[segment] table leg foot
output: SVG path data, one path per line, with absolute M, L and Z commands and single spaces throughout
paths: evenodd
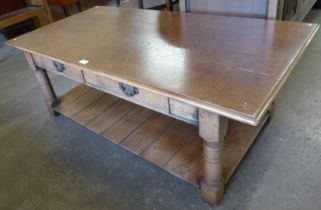
M 60 101 L 58 99 L 57 101 L 51 102 L 47 102 L 47 107 L 49 112 L 52 117 L 56 117 L 60 115 L 60 113 L 56 112 L 53 107 L 54 107 L 58 105 L 59 105 Z
M 224 184 L 223 180 L 217 183 L 208 184 L 205 180 L 202 180 L 201 183 L 201 191 L 203 200 L 204 200 L 209 203 L 215 207 L 219 205 L 219 204 L 223 198 L 224 194 Z

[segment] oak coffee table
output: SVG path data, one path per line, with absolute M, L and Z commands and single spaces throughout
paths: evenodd
M 258 134 L 271 117 L 273 101 L 292 71 L 298 60 L 318 29 L 318 25 L 312 24 L 261 20 L 255 19 L 198 14 L 95 7 L 79 14 L 75 15 L 9 41 L 8 43 L 24 51 L 27 61 L 34 72 L 43 91 L 50 114 L 61 113 L 95 132 L 177 176 L 201 188 L 202 198 L 212 204 L 217 206 L 223 197 L 225 185 Z M 79 82 L 82 84 L 59 98 L 56 96 L 46 71 L 51 71 Z

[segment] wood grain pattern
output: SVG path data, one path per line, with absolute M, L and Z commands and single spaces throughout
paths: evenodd
M 127 137 L 143 124 L 143 123 L 151 117 L 153 113 L 154 112 L 150 110 L 142 107 L 136 107 L 135 109 L 130 112 L 124 117 L 116 123 L 114 124 L 103 133 L 103 136 L 112 141 L 116 143 L 119 143 Z
M 118 101 L 118 98 L 115 97 L 110 95 L 104 94 L 103 96 L 99 98 L 95 101 L 89 105 L 80 112 L 74 116 L 73 117 L 74 120 L 79 123 L 83 125 L 84 125 L 96 118 L 97 116 L 103 112 L 109 107 Z
M 173 122 L 174 121 L 170 118 L 166 116 L 159 114 L 154 113 L 152 117 L 148 120 L 132 134 L 122 141 L 120 144 L 136 154 L 140 154 L 154 141 L 165 131 Z
M 87 122 L 86 127 L 99 134 L 103 132 L 110 126 L 116 122 L 129 112 L 135 108 L 135 105 L 131 103 L 121 100 L 120 101 L 114 104 L 107 110 L 102 113 L 94 119 L 88 123 Z
M 171 158 L 169 162 L 166 164 L 165 169 L 169 171 L 177 176 L 182 178 L 186 180 L 191 180 L 197 175 L 198 171 L 201 171 L 203 162 L 202 157 L 202 146 L 203 140 L 198 136 L 196 132 L 194 133 L 192 137 L 190 141 L 189 141 L 179 150 L 175 156 Z M 195 183 L 200 183 L 196 181 L 195 181 Z
M 85 85 L 81 85 L 69 91 L 68 94 L 65 94 L 59 97 L 60 102 L 59 106 L 60 108 L 64 107 L 68 105 L 72 102 L 78 98 L 82 96 L 91 90 L 93 89 Z
M 141 156 L 171 173 L 194 185 L 199 185 L 203 175 L 203 139 L 197 134 L 197 128 L 185 123 L 154 112 L 145 108 L 135 105 L 127 110 L 129 111 L 124 113 L 119 109 L 117 103 L 109 106 L 104 110 L 105 103 L 112 103 L 107 99 L 114 96 L 105 94 L 85 107 L 75 115 L 69 117 L 69 113 L 64 113 L 65 109 L 61 109 L 55 106 L 55 110 L 67 116 L 88 128 L 130 151 Z M 235 121 L 230 121 L 229 131 L 225 140 L 223 158 L 223 175 L 226 184 L 246 153 L 268 116 L 268 114 L 258 127 L 249 126 Z M 88 92 L 88 87 L 81 85 L 60 98 L 62 104 L 72 104 L 82 97 L 79 93 L 85 96 Z M 88 113 L 94 113 L 95 118 L 88 122 L 89 118 L 79 116 L 88 116 Z M 128 106 L 129 102 L 123 101 L 123 106 Z M 92 91 L 102 93 L 101 91 L 92 89 Z M 116 115 L 122 115 L 117 118 Z M 98 127 L 102 123 L 102 127 Z
M 163 167 L 181 148 L 191 137 L 196 128 L 183 122 L 179 121 L 175 121 L 171 126 L 166 129 L 148 148 L 147 147 L 141 155 L 146 159 L 161 167 Z M 169 138 L 172 141 L 168 141 Z
M 104 94 L 104 93 L 92 90 L 91 90 L 86 93 L 70 103 L 70 104 L 63 106 L 57 106 L 57 108 L 56 108 L 58 112 L 62 112 L 67 116 L 71 117 L 76 114 L 87 106 L 92 103 Z
M 121 9 L 102 7 L 96 7 L 88 10 L 22 36 L 8 42 L 18 48 L 74 66 L 86 72 L 94 72 L 99 75 L 127 83 L 169 97 L 175 98 L 199 108 L 207 110 L 229 118 L 253 125 L 258 125 L 296 63 L 311 40 L 318 28 L 315 24 L 259 20 L 201 14 L 160 12 L 147 10 Z M 90 61 L 85 66 L 78 63 L 82 58 Z

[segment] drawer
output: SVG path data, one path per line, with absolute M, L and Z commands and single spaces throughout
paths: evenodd
M 94 73 L 83 71 L 85 82 L 89 85 L 93 86 L 106 92 L 116 96 L 148 108 L 162 113 L 168 115 L 169 108 L 168 107 L 168 98 L 165 96 L 145 90 L 145 89 L 132 86 L 129 84 L 122 83 L 112 79 L 98 75 Z
M 37 66 L 56 73 L 67 77 L 71 79 L 75 80 L 79 82 L 84 82 L 82 71 L 79 69 L 74 67 L 67 64 L 64 64 L 57 61 L 42 57 L 37 55 L 33 55 L 33 58 L 36 65 Z
M 172 98 L 170 98 L 168 99 L 169 107 L 169 114 L 175 117 L 176 118 L 181 119 L 185 121 L 190 122 L 193 124 L 197 124 L 198 120 L 198 108 L 194 106 L 193 106 Z

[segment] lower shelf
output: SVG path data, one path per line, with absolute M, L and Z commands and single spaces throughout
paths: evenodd
M 153 163 L 173 174 L 197 186 L 202 178 L 202 140 L 199 136 L 197 127 L 180 121 L 147 109 L 84 85 L 81 85 L 59 98 L 61 102 L 54 110 L 72 119 L 96 133 Z M 235 121 L 229 121 L 229 131 L 226 137 L 224 149 L 224 174 L 225 182 L 227 182 L 245 154 L 266 121 L 266 117 L 258 127 L 249 126 Z

